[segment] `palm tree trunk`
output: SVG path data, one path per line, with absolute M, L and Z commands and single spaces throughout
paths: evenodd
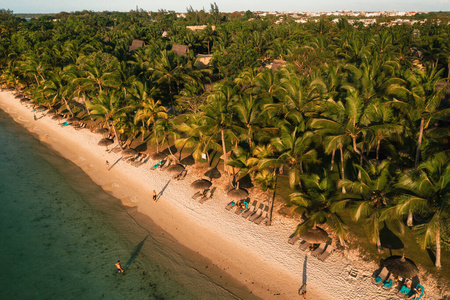
M 343 148 L 342 144 L 339 145 L 341 157 L 341 166 L 342 180 L 345 180 L 345 174 L 344 161 L 344 157 Z M 345 187 L 342 187 L 342 193 L 345 194 L 346 192 L 346 191 Z
M 113 128 L 114 134 L 117 140 L 117 142 L 122 150 L 123 150 L 122 144 L 121 144 L 114 125 L 111 121 L 111 124 Z
M 84 104 L 87 112 L 91 120 L 92 122 L 93 120 L 93 119 L 88 108 L 87 103 L 85 99 L 85 97 L 84 92 L 82 96 L 83 102 Z
M 381 143 L 381 139 L 380 138 L 377 142 L 376 155 L 376 159 L 378 162 L 379 158 L 379 151 Z
M 226 149 L 224 133 L 223 129 L 221 129 L 221 135 L 222 145 L 224 156 L 224 171 L 226 172 L 228 180 L 231 185 L 230 175 L 228 171 L 228 167 L 227 162 L 228 161 Z
M 415 168 L 416 170 L 417 168 L 419 163 L 420 153 L 421 145 L 423 136 L 424 126 L 424 119 L 422 116 L 421 121 L 419 131 L 418 143 L 416 151 Z
M 275 170 L 275 182 L 274 186 L 273 193 L 270 205 L 269 213 L 269 217 L 267 222 L 266 224 L 267 226 L 271 226 L 272 219 L 273 213 L 273 209 L 275 198 L 277 182 L 276 168 Z
M 74 114 L 71 109 L 70 106 L 69 106 L 67 101 L 65 97 L 62 98 L 65 104 L 71 115 L 71 117 L 74 117 Z
M 439 223 L 438 225 L 436 235 L 436 259 L 435 264 L 436 268 L 440 268 L 442 267 L 441 262 L 441 247 L 440 234 Z
M 411 209 L 408 214 L 407 222 L 407 226 L 410 227 L 414 226 L 413 225 L 413 215 Z
M 334 170 L 333 169 L 335 156 L 336 149 L 335 148 L 332 152 L 331 164 L 330 171 Z

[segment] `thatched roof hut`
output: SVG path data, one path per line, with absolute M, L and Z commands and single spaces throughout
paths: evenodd
M 141 40 L 133 40 L 131 46 L 129 47 L 129 51 L 133 51 L 141 47 L 144 47 L 145 46 L 145 42 Z
M 185 45 L 183 45 L 173 44 L 172 47 L 171 51 L 175 51 L 178 55 L 183 56 L 187 56 L 187 55 L 189 52 L 189 47 Z

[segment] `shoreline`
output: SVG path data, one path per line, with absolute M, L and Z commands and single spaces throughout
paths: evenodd
M 308 280 L 308 299 L 385 299 L 395 297 L 392 291 L 385 290 L 371 284 L 371 274 L 379 267 L 374 263 L 363 262 L 356 253 L 347 251 L 345 257 L 342 252 L 335 251 L 326 262 L 322 262 L 308 254 L 287 243 L 288 237 L 295 229 L 297 222 L 291 219 L 275 216 L 272 226 L 256 225 L 224 209 L 225 205 L 230 201 L 223 190 L 218 186 L 213 198 L 202 204 L 190 198 L 196 192 L 190 187 L 190 183 L 202 177 L 194 175 L 189 171 L 185 179 L 180 181 L 171 180 L 171 175 L 163 171 L 151 170 L 152 160 L 137 168 L 120 160 L 120 154 L 106 152 L 103 147 L 96 145 L 102 136 L 83 129 L 79 131 L 70 126 L 58 126 L 58 122 L 47 116 L 34 120 L 32 110 L 15 99 L 13 93 L 2 91 L 0 95 L 0 107 L 16 121 L 61 155 L 76 164 L 97 184 L 110 194 L 121 200 L 124 205 L 136 208 L 138 212 L 148 216 L 158 226 L 171 235 L 181 244 L 207 258 L 216 266 L 247 287 L 253 295 L 265 299 L 290 299 L 298 297 L 297 292 L 305 275 Z M 152 190 L 164 191 L 158 202 L 152 201 Z M 358 279 L 350 279 L 347 273 L 353 268 L 358 269 Z M 106 159 L 112 164 L 109 172 L 105 165 Z M 259 200 L 253 194 L 250 200 Z M 427 294 L 432 295 L 429 288 Z

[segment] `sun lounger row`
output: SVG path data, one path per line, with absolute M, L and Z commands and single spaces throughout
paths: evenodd
M 251 205 L 248 205 L 248 199 L 244 208 L 237 207 L 238 203 L 234 201 L 229 202 L 224 209 L 231 210 L 236 207 L 236 215 L 240 215 L 244 218 L 248 218 L 249 221 L 253 222 L 258 225 L 262 223 L 267 221 L 268 218 L 269 206 L 262 203 L 257 207 L 258 201 L 253 201 Z
M 324 261 L 329 257 L 334 250 L 334 249 L 333 245 L 325 242 L 326 243 L 321 243 L 316 249 L 311 252 L 311 255 L 318 258 L 319 260 Z M 300 250 L 304 251 L 308 249 L 312 246 L 312 244 L 308 242 L 303 240 L 300 244 L 299 247 Z M 288 242 L 292 243 L 290 244 L 295 244 L 296 241 L 295 236 L 291 236 Z
M 211 187 L 213 188 L 204 189 L 203 191 L 199 191 L 195 193 L 192 197 L 195 200 L 199 198 L 201 198 L 197 201 L 202 204 L 213 197 L 213 195 L 216 189 L 216 187 Z

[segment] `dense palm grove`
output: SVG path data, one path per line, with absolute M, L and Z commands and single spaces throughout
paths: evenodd
M 380 250 L 380 228 L 388 225 L 393 230 L 403 224 L 414 227 L 423 246 L 436 251 L 435 267 L 441 267 L 441 247 L 450 245 L 450 226 L 449 110 L 445 92 L 450 63 L 450 26 L 428 21 L 421 25 L 391 27 L 351 25 L 343 18 L 335 24 L 326 18 L 300 25 L 286 18 L 286 22 L 275 26 L 273 18 L 248 20 L 253 14 L 223 14 L 212 4 L 210 13 L 189 9 L 186 18 L 177 18 L 175 14 L 166 12 L 94 13 L 90 12 L 62 13 L 25 22 L 6 11 L 0 12 L 0 55 L 1 81 L 4 88 L 14 88 L 31 97 L 34 103 L 56 109 L 67 115 L 99 120 L 114 131 L 117 138 L 141 139 L 154 146 L 156 151 L 171 145 L 191 151 L 195 160 L 201 160 L 204 153 L 211 159 L 211 153 L 225 153 L 223 162 L 240 170 L 237 177 L 248 175 L 270 197 L 280 181 L 288 178 L 291 191 L 287 204 L 304 219 L 297 229 L 298 234 L 318 224 L 327 224 L 344 244 L 349 228 L 340 213 L 351 210 L 354 219 L 366 225 Z M 210 67 L 201 67 L 196 54 L 214 54 Z M 187 45 L 191 51 L 183 57 L 170 50 L 173 44 Z M 185 25 L 215 24 L 200 32 L 190 31 Z M 286 61 L 286 66 L 271 69 L 264 66 L 275 59 Z M 133 39 L 145 41 L 144 47 L 128 51 Z

